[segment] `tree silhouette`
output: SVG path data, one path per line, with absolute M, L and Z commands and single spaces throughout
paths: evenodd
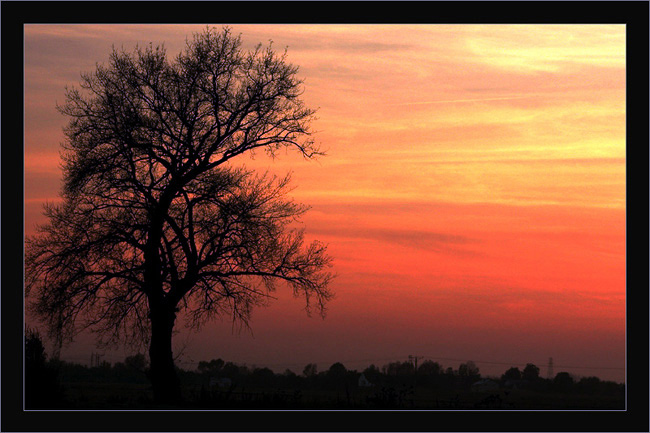
M 440 374 L 442 370 L 441 365 L 437 362 L 429 360 L 425 360 L 418 368 L 418 374 L 426 376 L 435 376 Z
M 415 370 L 414 365 L 410 362 L 406 362 L 394 361 L 396 362 L 391 362 L 387 364 L 382 367 L 383 372 L 388 376 L 407 376 L 413 374 Z
M 133 370 L 140 372 L 145 372 L 147 368 L 147 361 L 144 354 L 139 354 L 127 356 L 124 361 L 125 366 Z
M 25 380 L 24 384 L 25 388 L 24 400 L 26 407 L 31 409 L 40 408 L 54 407 L 61 404 L 63 400 L 63 395 L 59 380 L 59 373 L 57 368 L 47 361 L 47 354 L 38 331 L 27 327 L 25 335 L 25 357 L 24 362 L 25 376 Z
M 502 376 L 502 380 L 505 381 L 520 381 L 522 377 L 521 371 L 516 367 L 510 367 Z
M 574 380 L 568 372 L 558 372 L 552 382 L 553 387 L 556 391 L 565 392 L 569 391 L 574 384 Z
M 233 158 L 262 149 L 274 157 L 280 149 L 294 148 L 307 159 L 322 154 L 312 140 L 309 125 L 314 113 L 301 100 L 301 82 L 296 76 L 298 69 L 269 46 L 246 51 L 228 28 L 218 31 L 208 28 L 188 41 L 183 53 L 168 61 L 164 47 L 137 48 L 132 52 L 113 50 L 109 64 L 83 75 L 79 89 L 68 89 L 60 112 L 69 117 L 62 154 L 64 178 L 61 205 L 46 204 L 45 213 L 49 220 L 27 243 L 26 272 L 27 296 L 34 296 L 33 311 L 47 322 L 50 334 L 59 343 L 71 340 L 78 331 L 88 328 L 98 332 L 101 343 L 149 344 L 150 373 L 155 397 L 158 402 L 174 402 L 181 396 L 172 356 L 172 334 L 178 313 L 182 310 L 189 326 L 197 328 L 211 318 L 226 315 L 247 326 L 252 307 L 266 304 L 278 281 L 285 281 L 292 287 L 294 296 L 305 296 L 307 313 L 315 306 L 321 314 L 332 295 L 328 289 L 330 260 L 323 245 L 317 242 L 304 246 L 303 232 L 290 226 L 307 208 L 286 198 L 289 176 L 280 179 L 233 166 Z
M 225 362 L 220 358 L 218 359 L 213 359 L 210 361 L 200 361 L 198 364 L 198 371 L 203 374 L 210 375 L 216 375 L 220 373 L 225 364 Z
M 304 368 L 303 371 L 303 375 L 306 377 L 312 377 L 316 376 L 317 372 L 317 365 L 312 363 L 308 363 Z
M 533 382 L 539 379 L 539 377 L 540 369 L 535 365 L 531 363 L 528 363 L 524 369 L 522 373 L 522 379 L 528 381 Z
M 372 364 L 367 367 L 367 368 L 363 370 L 363 374 L 366 378 L 369 381 L 376 384 L 380 379 L 382 375 L 382 374 L 378 367 L 373 364 Z
M 458 372 L 459 376 L 466 377 L 472 377 L 479 376 L 479 369 L 475 364 L 473 361 L 467 361 L 467 363 L 464 363 L 460 364 Z
M 327 374 L 328 379 L 335 381 L 340 381 L 344 379 L 347 373 L 346 367 L 340 362 L 335 362 L 337 363 L 332 364 L 328 370 L 326 374 Z

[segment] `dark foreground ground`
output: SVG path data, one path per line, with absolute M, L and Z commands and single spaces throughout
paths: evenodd
M 557 410 L 574 409 L 585 410 L 624 409 L 624 399 L 610 396 L 570 395 L 558 393 L 542 393 L 526 390 L 497 390 L 489 392 L 418 390 L 414 393 L 406 393 L 390 388 L 374 389 L 370 388 L 347 393 L 323 390 L 293 390 L 267 389 L 217 390 L 185 389 L 184 404 L 178 406 L 179 409 L 371 409 L 422 409 L 427 410 L 444 409 L 479 410 L 483 409 L 528 410 Z M 155 409 L 150 387 L 142 384 L 96 383 L 76 383 L 65 386 L 65 400 L 59 400 L 54 406 L 72 409 Z

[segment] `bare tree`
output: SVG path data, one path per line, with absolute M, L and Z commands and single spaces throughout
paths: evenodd
M 137 48 L 131 52 L 113 50 L 108 64 L 82 76 L 80 89 L 67 89 L 65 102 L 58 110 L 69 118 L 62 153 L 64 177 L 61 205 L 45 205 L 48 223 L 40 227 L 37 235 L 27 240 L 25 279 L 28 298 L 33 298 L 32 309 L 48 323 L 50 335 L 60 343 L 70 341 L 82 329 L 96 330 L 103 344 L 120 342 L 149 344 L 151 380 L 157 402 L 174 402 L 181 396 L 172 356 L 172 334 L 179 311 L 195 329 L 215 316 L 227 315 L 247 325 L 253 306 L 264 305 L 280 280 L 289 283 L 295 296 L 305 296 L 308 314 L 314 306 L 322 314 L 333 293 L 328 290 L 330 258 L 321 242 L 304 245 L 302 232 L 291 225 L 307 208 L 286 198 L 289 179 L 255 173 L 233 165 L 233 158 L 262 149 L 274 157 L 279 149 L 294 148 L 307 159 L 322 154 L 312 140 L 309 126 L 314 114 L 301 100 L 301 85 L 296 68 L 270 46 L 247 51 L 227 27 L 219 31 L 208 28 L 188 41 L 185 50 L 171 61 L 162 47 Z

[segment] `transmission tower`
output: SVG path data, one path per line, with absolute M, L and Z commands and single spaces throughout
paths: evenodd
M 550 357 L 548 363 L 547 379 L 553 379 L 553 359 L 554 358 Z

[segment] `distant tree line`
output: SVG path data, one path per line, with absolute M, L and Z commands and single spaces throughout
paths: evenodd
M 426 360 L 416 367 L 413 362 L 405 361 L 390 362 L 380 368 L 373 364 L 360 371 L 346 368 L 342 363 L 336 362 L 321 372 L 315 363 L 309 363 L 298 373 L 288 369 L 279 374 L 266 367 L 249 366 L 219 359 L 207 361 L 200 361 L 196 369 L 188 370 L 177 367 L 177 374 L 183 386 L 187 398 L 192 401 L 212 401 L 216 398 L 225 399 L 232 393 L 261 392 L 273 392 L 296 396 L 302 393 L 325 393 L 343 401 L 365 389 L 370 398 L 395 404 L 399 399 L 411 396 L 416 392 L 461 392 L 482 391 L 475 385 L 486 382 L 493 387 L 489 392 L 501 390 L 523 390 L 527 392 L 620 397 L 624 396 L 624 385 L 609 381 L 604 381 L 594 376 L 577 378 L 566 372 L 558 372 L 553 379 L 540 378 L 540 369 L 530 362 L 521 370 L 517 367 L 508 368 L 499 378 L 483 378 L 478 367 L 471 361 L 460 364 L 458 368 L 444 367 L 436 361 Z M 144 354 L 136 354 L 125 358 L 123 362 L 112 363 L 105 361 L 96 366 L 86 366 L 54 359 L 48 360 L 37 332 L 32 331 L 26 338 L 26 391 L 28 407 L 44 407 L 53 401 L 64 402 L 65 385 L 100 383 L 138 384 L 145 387 L 149 382 L 149 363 Z

